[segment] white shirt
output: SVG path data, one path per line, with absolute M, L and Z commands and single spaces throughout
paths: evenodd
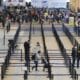
M 39 53 L 38 55 L 38 51 L 40 51 L 41 47 L 39 46 L 37 46 L 33 48 L 33 54 L 35 54 L 35 61 L 39 61 L 37 60 L 41 59 L 41 57 Z

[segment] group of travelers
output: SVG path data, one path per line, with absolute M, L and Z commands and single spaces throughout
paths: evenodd
M 45 21 L 49 21 L 47 22 L 51 23 L 55 21 L 58 23 L 63 20 L 64 16 L 65 18 L 65 13 L 56 9 L 57 10 L 52 11 L 42 8 L 43 9 L 30 8 L 26 10 L 26 8 L 21 8 L 23 9 L 18 8 L 17 9 L 13 9 L 13 11 L 8 10 L 6 11 L 9 16 L 11 21 L 14 22 L 19 22 L 17 23 L 22 22 L 20 23 L 29 22 L 35 20 L 35 21 L 40 23 Z
M 75 64 L 75 63 L 77 59 L 77 68 L 79 68 L 80 55 L 80 44 L 78 47 L 77 44 L 74 44 L 72 48 L 72 65 L 74 68 Z
M 35 69 L 35 71 L 38 71 L 39 62 L 42 61 L 40 62 L 44 64 L 43 69 L 44 72 L 46 67 L 47 69 L 48 67 L 48 63 L 46 59 L 42 56 L 41 55 L 41 47 L 39 42 L 37 42 L 35 48 L 34 46 L 33 51 L 34 52 L 30 53 L 30 45 L 29 41 L 25 41 L 24 43 L 25 57 L 25 62 L 28 69 L 30 72 L 30 60 L 34 62 L 34 65 L 32 66 L 32 70 Z M 30 55 L 30 54 L 32 54 L 31 58 Z
M 52 11 L 45 9 L 39 9 L 31 8 L 26 10 L 25 8 L 19 9 L 21 8 L 16 8 L 18 9 L 14 9 L 13 11 L 7 10 L 9 9 L 4 10 L 1 12 L 0 13 L 0 23 L 1 23 L 3 28 L 5 27 L 8 33 L 10 31 L 11 23 L 11 22 L 15 23 L 16 22 L 20 24 L 20 23 L 24 24 L 22 23 L 27 22 L 25 23 L 30 22 L 34 20 L 37 22 L 42 23 L 44 23 L 46 21 L 50 23 L 48 24 L 55 22 L 59 23 L 63 21 L 64 21 L 65 18 L 65 22 L 68 23 L 69 21 L 69 17 L 70 15 L 63 11 L 61 11 L 58 9 Z M 72 61 L 73 59 L 72 64 L 74 67 L 75 63 L 76 58 L 77 60 L 77 67 L 79 67 L 80 52 L 80 46 L 78 46 L 74 45 L 72 49 Z M 31 68 L 34 69 L 35 66 L 35 68 L 36 71 L 37 69 L 38 64 L 38 60 L 39 60 L 41 55 L 40 55 L 41 53 L 40 46 L 39 42 L 37 42 L 37 46 L 35 47 L 33 51 L 33 56 L 35 53 L 35 58 L 32 60 L 34 60 L 34 64 L 36 65 Z M 30 51 L 30 45 L 29 41 L 27 41 L 24 43 L 25 53 L 25 57 L 26 65 L 29 66 L 31 65 L 29 65 L 30 61 L 30 53 L 29 55 Z M 41 58 L 43 62 L 47 64 L 47 60 L 46 60 L 43 58 Z M 80 24 L 80 17 L 78 20 L 78 24 Z M 74 16 L 75 18 L 75 15 Z
M 20 23 L 24 24 L 22 23 L 26 22 L 24 23 L 31 22 L 34 20 L 35 22 L 44 23 L 45 21 L 50 23 L 48 24 L 55 22 L 59 23 L 63 21 L 65 19 L 67 23 L 69 20 L 69 16 L 66 12 L 62 11 L 58 10 L 60 9 L 49 10 L 44 8 L 40 9 L 32 8 L 26 8 L 28 9 L 24 8 L 18 8 L 20 7 L 16 8 L 17 9 L 13 8 L 9 9 L 7 8 L 1 12 L 0 13 L 0 22 L 1 22 L 3 27 L 6 26 L 7 26 L 7 32 L 10 30 L 10 26 L 11 22 L 16 23 L 16 22 L 20 24 Z
M 60 9 L 55 9 L 51 10 L 43 8 L 42 9 L 38 9 L 33 7 L 31 8 L 27 8 L 26 10 L 26 7 L 21 8 L 17 7 L 18 8 L 8 8 L 4 9 L 1 13 L 0 11 L 0 22 L 2 25 L 4 27 L 6 23 L 10 26 L 11 21 L 12 22 L 15 23 L 16 22 L 24 24 L 22 23 L 26 22 L 24 23 L 30 22 L 34 20 L 37 22 L 42 23 L 46 22 L 44 21 L 51 23 L 55 22 L 59 23 L 65 21 L 63 22 L 69 23 L 69 17 L 72 16 L 76 19 L 76 22 L 77 20 L 79 25 L 80 23 L 80 18 L 78 19 L 75 18 L 77 17 L 75 13 L 73 13 L 70 11 L 63 11 L 65 10 L 61 11 Z M 7 29 L 11 29 L 9 27 Z M 10 30 L 6 30 L 8 31 Z

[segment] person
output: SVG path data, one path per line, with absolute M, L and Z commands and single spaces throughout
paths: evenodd
M 34 62 L 35 66 L 32 66 L 32 71 L 35 67 L 35 71 L 38 71 L 38 65 L 40 57 L 40 53 L 41 53 L 39 50 L 38 52 L 33 55 L 35 55 Z
M 27 75 L 28 73 L 26 69 L 24 75 L 24 80 L 27 80 L 28 76 Z M 26 64 L 25 65 L 26 67 Z
M 80 26 L 80 18 L 78 18 L 78 26 Z
M 75 44 L 72 48 L 72 65 L 74 68 L 76 57 L 77 59 L 77 46 Z
M 36 52 L 41 51 L 41 47 L 39 42 L 37 42 L 36 45 Z
M 4 14 L 2 16 L 2 25 L 3 29 L 5 26 L 5 22 L 6 22 Z
M 51 13 L 49 16 L 49 24 L 52 23 L 53 15 Z
M 21 14 L 18 14 L 17 19 L 17 21 L 20 27 L 21 21 Z
M 29 55 L 30 47 L 29 40 L 27 41 L 25 41 L 24 44 L 25 56 L 26 65 L 29 69 L 29 63 L 30 60 Z M 29 70 L 29 71 L 30 71 L 31 70 Z
M 78 18 L 78 36 L 80 36 L 80 18 Z
M 9 16 L 7 16 L 6 20 L 6 24 L 5 25 L 8 33 L 10 30 L 11 25 L 10 27 L 11 22 Z
M 65 15 L 66 23 L 69 23 L 69 15 L 67 14 Z
M 79 68 L 79 64 L 80 56 L 80 44 L 78 48 L 77 59 L 77 68 Z

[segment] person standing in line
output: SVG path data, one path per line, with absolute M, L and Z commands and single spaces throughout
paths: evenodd
M 5 18 L 5 15 L 3 13 L 2 18 L 2 26 L 4 29 L 6 20 Z
M 78 26 L 80 26 L 80 18 L 78 18 L 77 23 L 78 21 Z
M 80 44 L 78 48 L 77 59 L 77 68 L 79 68 L 79 64 L 80 58 Z
M 21 15 L 20 12 L 17 16 L 17 22 L 19 25 L 20 27 L 21 21 Z
M 72 49 L 72 64 L 73 68 L 75 64 L 75 60 L 77 59 L 77 45 L 74 45 Z
M 7 16 L 6 21 L 6 25 L 5 25 L 8 33 L 10 30 L 10 26 L 11 28 L 10 23 L 11 25 L 11 21 L 9 17 L 9 16 Z
M 78 18 L 78 36 L 80 36 L 80 18 Z
M 25 55 L 25 59 L 27 68 L 29 68 L 29 64 L 30 60 L 29 55 L 30 57 L 29 53 L 30 49 L 30 45 L 29 40 L 27 41 L 25 41 L 24 44 Z
M 67 14 L 65 15 L 66 23 L 69 23 L 69 15 Z

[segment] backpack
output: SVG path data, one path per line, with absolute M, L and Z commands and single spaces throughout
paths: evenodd
M 33 61 L 35 58 L 35 54 L 33 54 L 31 58 Z

